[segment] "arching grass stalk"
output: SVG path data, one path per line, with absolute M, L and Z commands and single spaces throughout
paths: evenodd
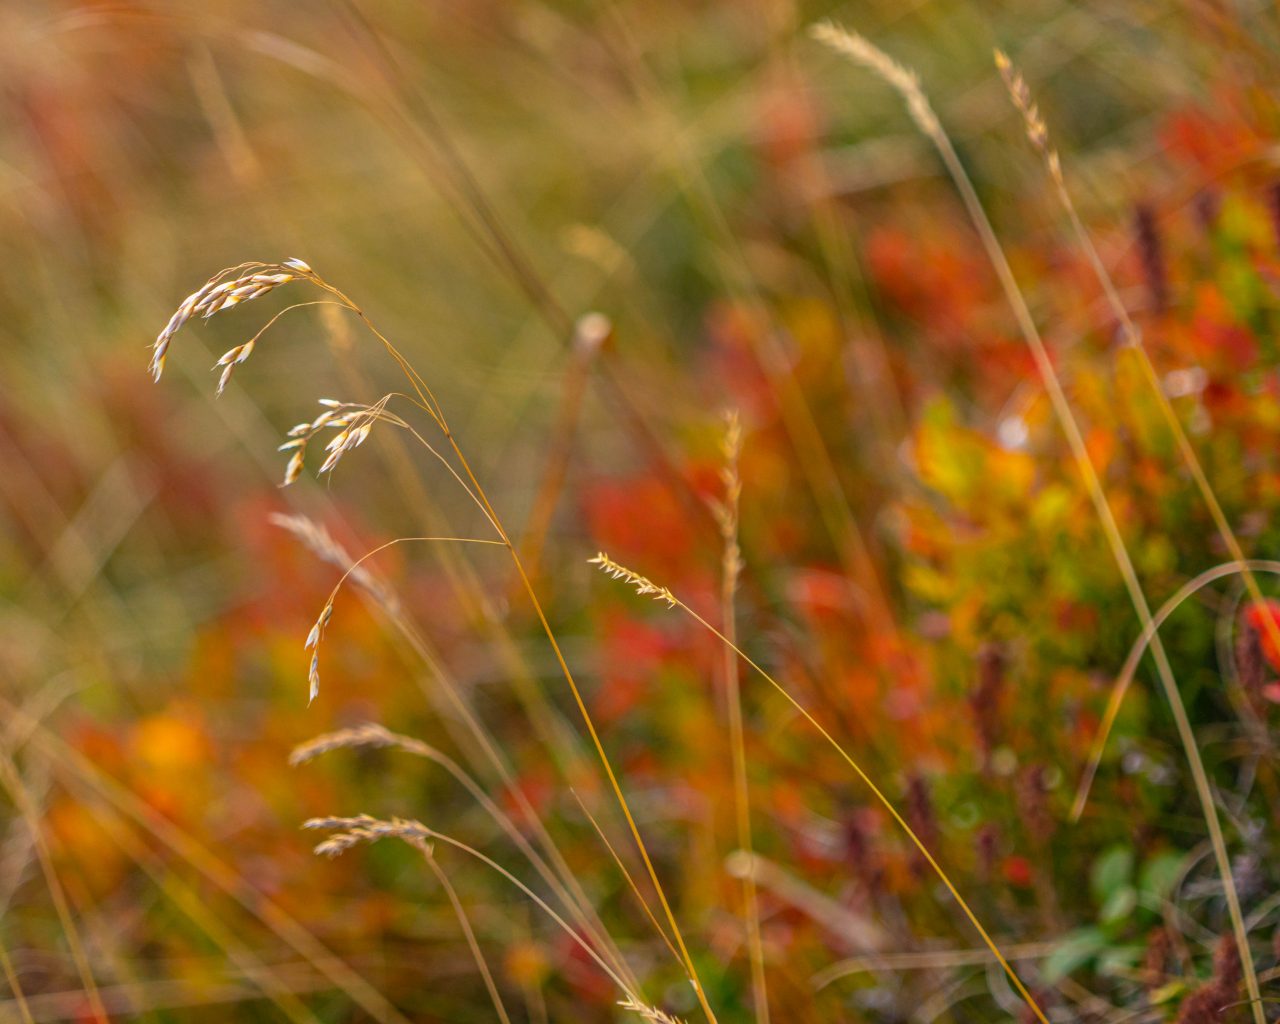
M 1153 617 L 1152 625 L 1144 628 L 1132 646 L 1112 689 L 1102 722 L 1093 741 L 1089 757 L 1073 802 L 1072 816 L 1078 818 L 1084 807 L 1092 781 L 1098 768 L 1107 739 L 1118 716 L 1119 710 L 1143 655 L 1146 651 L 1156 630 L 1192 595 L 1215 581 L 1233 575 L 1264 573 L 1280 576 L 1280 561 L 1253 559 L 1243 563 L 1231 562 L 1211 567 L 1187 582 L 1159 608 Z
M 614 579 L 622 580 L 634 586 L 639 594 L 652 597 L 682 611 L 717 638 L 750 668 L 774 688 L 818 733 L 854 772 L 900 827 L 952 896 L 1029 1007 L 1043 1024 L 1049 1024 L 1048 1019 L 943 868 L 892 802 L 859 764 L 819 721 L 779 682 L 723 633 L 675 595 L 671 590 L 621 565 L 602 552 L 588 560 Z
M 1025 299 L 970 178 L 921 87 L 917 76 L 860 36 L 829 23 L 814 26 L 813 35 L 839 53 L 879 76 L 902 95 L 914 123 L 936 148 L 974 226 L 1026 342 L 1085 485 L 1130 598 L 1144 629 L 1152 627 L 1152 614 L 1118 524 L 1083 439 L 1082 433 Z M 1225 840 L 1203 760 L 1163 642 L 1153 628 L 1150 646 L 1160 685 L 1168 701 L 1188 764 L 1221 878 L 1256 1023 L 1265 1024 L 1247 934 Z

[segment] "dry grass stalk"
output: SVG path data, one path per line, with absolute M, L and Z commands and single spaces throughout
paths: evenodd
M 382 748 L 393 746 L 403 746 L 409 738 L 396 735 L 377 723 L 366 723 L 320 735 L 296 747 L 289 755 L 288 762 L 291 766 L 299 765 L 336 750 L 367 747 Z
M 400 608 L 399 601 L 387 586 L 363 565 L 358 564 L 332 536 L 324 526 L 303 515 L 274 513 L 269 516 L 270 523 L 288 532 L 313 554 L 325 563 L 348 573 L 347 580 L 366 593 L 390 613 L 398 613 Z
M 889 84 L 903 96 L 912 118 L 927 135 L 940 129 L 939 122 L 920 85 L 918 75 L 900 64 L 860 35 L 830 22 L 821 22 L 811 27 L 810 32 L 813 37 L 858 64 L 870 70 Z
M 1013 102 L 1023 118 L 1028 138 L 1041 154 L 1055 183 L 1061 185 L 1063 178 L 1058 152 L 1050 144 L 1048 131 L 1023 77 L 1003 51 L 996 49 L 995 62 Z

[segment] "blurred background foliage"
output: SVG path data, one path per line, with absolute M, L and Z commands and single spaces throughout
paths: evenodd
M 280 491 L 282 434 L 326 396 L 369 402 L 396 385 L 395 367 L 356 325 L 304 308 L 280 320 L 217 401 L 207 367 L 288 303 L 275 295 L 182 333 L 161 388 L 146 379 L 147 345 L 180 300 L 220 266 L 300 256 L 362 305 L 431 383 L 495 503 L 517 534 L 551 504 L 537 582 L 639 814 L 721 1020 L 754 1020 L 738 885 L 726 867 L 735 843 L 720 650 L 689 621 L 592 575 L 584 560 L 601 546 L 716 620 L 720 543 L 704 501 L 719 494 L 721 409 L 743 415 L 742 643 L 853 748 L 958 880 L 1054 1020 L 1190 1020 L 1226 974 L 1227 913 L 1168 711 L 1144 666 L 1127 695 L 1081 820 L 1069 813 L 1113 684 L 1140 627 L 997 283 L 935 155 L 886 86 L 819 47 L 804 30 L 823 16 L 849 24 L 918 72 L 991 215 L 1054 356 L 1154 608 L 1226 556 L 1082 255 L 1074 246 L 990 56 L 1009 50 L 1041 105 L 1076 200 L 1248 554 L 1265 559 L 1280 542 L 1276 323 L 1280 265 L 1275 12 L 1260 4 L 785 2 L 154 3 L 6 0 L 0 7 L 0 632 L 5 813 L 0 849 L 0 938 L 13 971 L 3 1017 L 20 1020 L 13 979 L 39 1020 L 230 1020 L 485 1019 L 491 1011 L 447 901 L 413 849 L 387 842 L 326 862 L 295 827 L 310 814 L 404 814 L 465 837 L 516 870 L 517 860 L 467 794 L 438 769 L 389 751 L 343 752 L 293 770 L 288 750 L 323 730 L 372 719 L 450 750 L 505 801 L 439 696 L 443 670 L 484 720 L 656 1004 L 695 1020 L 696 1006 L 577 801 L 636 868 L 544 639 L 498 555 L 399 546 L 373 562 L 429 639 L 439 667 L 426 667 L 371 606 L 344 595 L 325 646 L 325 691 L 308 709 L 302 640 L 338 574 L 268 522 L 271 512 L 307 513 L 354 553 L 438 527 L 479 535 L 484 523 L 436 463 L 380 440 L 329 478 Z M 1026 1012 L 893 824 L 783 704 L 749 679 L 743 683 L 770 1006 L 773 1020 L 986 1020 Z M 1174 611 L 1164 634 L 1211 773 L 1264 983 L 1276 970 L 1277 664 L 1237 577 L 1223 576 Z M 474 863 L 441 854 L 518 1020 L 612 1020 L 618 993 L 526 900 Z M 595 309 L 612 325 L 600 351 L 574 342 L 573 323 Z

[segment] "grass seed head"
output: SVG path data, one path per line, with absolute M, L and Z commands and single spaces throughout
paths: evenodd
M 323 734 L 295 747 L 289 756 L 289 764 L 294 766 L 299 765 L 334 750 L 367 747 L 377 748 L 397 745 L 399 738 L 384 727 L 375 723 L 366 723 Z
M 603 551 L 587 561 L 595 565 L 612 578 L 624 580 L 634 586 L 640 595 L 651 596 L 655 599 L 667 602 L 669 607 L 674 607 L 677 603 L 675 596 L 668 588 L 662 587 L 645 577 L 615 562 Z
M 162 375 L 168 351 L 174 336 L 193 316 L 210 317 L 220 311 L 262 296 L 280 286 L 301 278 L 314 276 L 309 266 L 302 260 L 288 259 L 276 264 L 248 263 L 221 271 L 182 301 L 153 344 L 150 369 L 153 379 L 158 381 Z M 216 365 L 224 368 L 217 388 L 220 394 L 229 379 L 232 367 L 246 359 L 254 347 L 251 343 L 229 350 Z

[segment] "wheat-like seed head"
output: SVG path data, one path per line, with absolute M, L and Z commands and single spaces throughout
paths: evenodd
M 173 336 L 196 314 L 207 318 L 222 310 L 262 296 L 282 285 L 301 278 L 313 278 L 314 274 L 308 264 L 299 259 L 288 259 L 278 263 L 250 262 L 220 271 L 182 302 L 158 336 L 153 346 L 150 371 L 156 381 L 160 380 Z M 246 360 L 253 350 L 253 341 L 230 350 L 221 357 L 215 367 L 223 367 L 217 393 L 222 392 L 235 366 Z
M 639 594 L 652 597 L 656 600 L 666 601 L 671 608 L 678 603 L 674 595 L 668 588 L 659 586 L 647 578 L 615 562 L 605 552 L 599 552 L 596 556 L 588 560 L 590 564 L 597 565 L 601 570 L 614 579 L 621 579 L 633 585 Z
M 811 36 L 849 59 L 871 71 L 896 90 L 905 100 L 911 117 L 926 135 L 933 136 L 941 130 L 939 122 L 919 84 L 918 75 L 900 64 L 861 35 L 829 21 L 813 25 L 810 29 Z
M 386 820 L 363 814 L 353 817 L 325 817 L 309 819 L 301 827 L 311 830 L 331 830 L 335 832 L 314 848 L 315 853 L 330 857 L 337 857 L 354 846 L 366 842 L 375 842 L 384 838 L 399 838 L 416 846 L 427 848 L 427 842 L 433 835 L 432 831 L 420 822 L 397 818 Z
M 412 737 L 395 733 L 376 723 L 364 723 L 359 725 L 323 734 L 295 747 L 288 759 L 290 765 L 298 765 L 335 750 L 368 747 L 378 748 L 395 747 L 420 756 L 432 757 L 437 752 L 427 744 Z
M 617 1004 L 625 1010 L 638 1014 L 641 1018 L 654 1024 L 684 1024 L 681 1020 L 657 1008 L 639 1002 L 633 996 L 629 996 Z
M 996 49 L 994 53 L 994 60 L 1014 104 L 1022 115 L 1027 136 L 1046 160 L 1050 173 L 1056 184 L 1062 185 L 1062 175 L 1060 161 L 1057 151 L 1050 144 L 1048 131 L 1023 77 L 1003 51 Z
M 295 747 L 289 756 L 288 763 L 292 766 L 299 765 L 335 750 L 365 747 L 379 748 L 393 745 L 395 741 L 391 733 L 383 727 L 374 723 L 365 723 L 360 725 L 322 734 Z

